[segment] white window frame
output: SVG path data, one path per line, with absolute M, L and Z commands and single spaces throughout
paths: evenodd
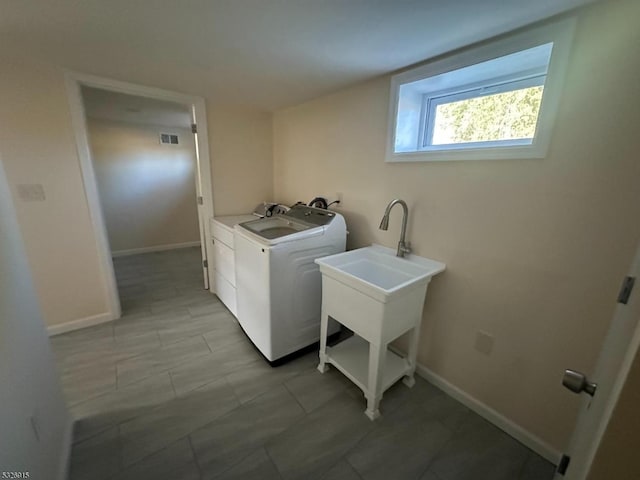
M 423 65 L 393 76 L 391 80 L 391 86 L 387 141 L 386 162 L 400 162 L 540 158 L 546 157 L 553 132 L 553 126 L 559 104 L 568 61 L 571 42 L 575 28 L 575 18 L 569 18 L 553 22 L 519 33 L 506 36 Z M 425 146 L 426 137 L 429 133 L 428 116 L 422 114 L 419 130 L 420 146 L 417 151 L 395 153 L 395 139 L 400 87 L 405 84 L 463 68 L 545 44 L 550 42 L 554 44 L 544 84 L 544 93 L 538 117 L 535 137 L 531 140 L 503 140 L 492 142 L 473 142 L 432 146 Z M 433 99 L 433 105 L 426 105 L 422 108 L 434 108 L 439 104 L 437 98 L 450 98 L 440 103 L 449 103 L 451 96 L 460 95 L 460 99 L 465 98 L 464 93 L 457 89 L 454 94 L 451 90 L 429 95 L 425 102 Z M 477 88 L 465 89 L 470 98 L 481 96 L 473 93 Z M 541 76 L 532 72 L 531 77 Z M 497 93 L 492 90 L 489 94 Z

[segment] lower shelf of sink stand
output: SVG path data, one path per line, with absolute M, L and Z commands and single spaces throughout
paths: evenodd
M 369 357 L 369 342 L 354 334 L 353 336 L 333 347 L 326 349 L 327 362 L 333 365 L 363 391 L 367 395 L 370 393 L 368 389 Z M 381 391 L 382 393 L 404 376 L 410 372 L 410 366 L 406 359 L 387 349 L 384 365 L 381 374 L 382 380 Z

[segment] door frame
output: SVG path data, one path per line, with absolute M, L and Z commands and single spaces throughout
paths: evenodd
M 208 260 L 210 264 L 213 257 L 211 249 L 211 235 L 209 219 L 213 217 L 214 213 L 211 173 L 205 99 L 201 97 L 181 93 L 72 71 L 65 71 L 65 84 L 70 107 L 71 119 L 88 207 L 94 233 L 108 309 L 108 321 L 120 318 L 122 312 L 105 221 L 98 192 L 96 176 L 93 164 L 81 87 L 89 87 L 121 93 L 174 102 L 190 106 L 192 122 L 196 124 L 198 132 L 194 134 L 196 153 L 196 195 L 203 198 L 202 205 L 198 205 L 199 225 L 203 258 Z M 214 292 L 213 269 L 210 265 L 204 279 L 210 290 Z

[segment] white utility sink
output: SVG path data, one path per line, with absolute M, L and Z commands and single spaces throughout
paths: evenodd
M 378 300 L 385 303 L 405 289 L 420 283 L 445 270 L 445 264 L 429 259 L 410 254 L 403 257 L 397 257 L 395 250 L 377 245 L 358 249 L 327 257 L 321 258 L 315 261 L 320 267 L 321 272 Z
M 414 384 L 418 340 L 424 302 L 429 282 L 433 276 L 445 270 L 443 263 L 414 255 L 396 256 L 396 251 L 382 246 L 374 245 L 367 247 L 314 260 L 320 267 L 323 289 L 321 329 L 320 363 L 318 369 L 322 372 L 326 371 L 326 363 L 332 364 L 363 390 L 368 401 L 366 415 L 373 420 L 380 415 L 378 407 L 383 392 L 403 376 L 408 387 Z M 327 324 L 330 317 L 354 331 L 354 336 L 331 348 L 326 347 Z M 411 329 L 413 333 L 406 359 L 386 349 L 388 344 Z

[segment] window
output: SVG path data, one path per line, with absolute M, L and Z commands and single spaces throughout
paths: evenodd
M 394 76 L 392 80 L 388 161 L 445 160 L 545 157 L 563 78 L 573 23 L 567 20 L 485 45 Z

